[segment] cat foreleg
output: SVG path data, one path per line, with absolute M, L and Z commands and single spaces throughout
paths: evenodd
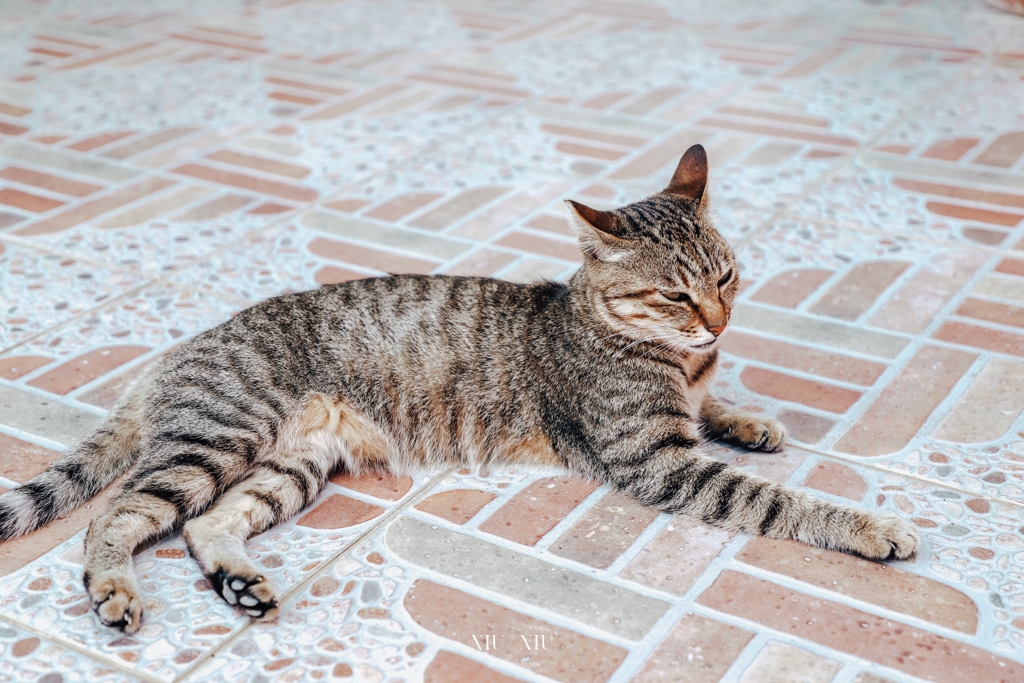
M 852 553 L 871 559 L 905 559 L 917 552 L 919 537 L 915 528 L 899 518 L 817 499 L 802 492 L 767 480 L 703 455 L 695 448 L 680 447 L 668 439 L 662 439 L 661 446 L 641 463 L 636 463 L 630 468 L 609 468 L 613 483 L 645 504 L 669 513 L 682 515 L 731 530 L 779 538 L 796 540 L 815 546 Z

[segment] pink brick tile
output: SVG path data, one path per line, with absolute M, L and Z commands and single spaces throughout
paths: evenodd
M 818 444 L 837 422 L 817 415 L 810 414 L 800 411 L 787 408 L 776 413 L 776 418 L 784 424 L 791 438 L 807 444 Z
M 956 161 L 969 151 L 980 141 L 976 138 L 954 138 L 939 141 L 930 146 L 928 149 L 921 153 L 921 157 L 939 159 L 947 161 Z
M 272 202 L 265 202 L 245 212 L 251 215 L 274 215 L 292 210 L 296 207 Z
M 675 595 L 684 595 L 730 541 L 734 538 L 735 534 L 699 523 L 681 519 L 673 519 L 669 525 L 641 549 L 639 553 L 620 574 L 622 578 Z
M 982 677 L 1007 683 L 1024 674 L 1024 666 L 1007 659 L 967 645 L 837 603 L 812 597 L 732 570 L 725 570 L 699 599 L 701 604 L 828 647 L 941 683 L 957 683 L 965 677 Z M 908 652 L 906 645 L 908 637 L 919 645 Z M 847 634 L 859 634 L 854 638 Z
M 9 356 L 4 358 L 0 358 L 0 377 L 7 380 L 14 380 L 52 361 L 52 359 L 41 356 Z
M 474 648 L 473 635 L 486 634 L 536 634 L 549 636 L 549 649 L 536 649 L 531 654 L 532 671 L 566 683 L 574 681 L 599 683 L 608 679 L 628 653 L 622 648 L 582 635 L 462 592 L 421 578 L 413 585 L 403 602 L 405 609 L 420 626 L 449 640 Z M 496 648 L 484 651 L 487 656 L 515 662 L 522 657 L 518 640 L 507 637 Z
M 813 548 L 795 542 L 755 537 L 749 541 L 735 558 L 740 562 L 779 574 L 785 575 L 835 593 L 848 596 L 937 624 L 967 634 L 974 634 L 978 626 L 978 609 L 969 596 L 942 583 L 900 570 L 893 566 L 860 559 L 847 554 Z
M 317 270 L 314 275 L 314 279 L 319 285 L 337 284 L 354 280 L 363 279 L 368 276 L 364 273 L 357 272 L 346 269 L 333 266 L 325 266 Z
M 187 210 L 172 217 L 172 220 L 181 222 L 204 221 L 220 217 L 236 210 L 254 201 L 252 198 L 233 194 L 226 194 Z
M 398 273 L 410 273 L 425 274 L 437 267 L 436 263 L 390 253 L 328 238 L 316 238 L 309 243 L 308 247 L 311 252 L 323 257 L 385 272 Z
M 619 146 L 632 147 L 639 147 L 646 143 L 649 139 L 634 136 L 618 134 L 608 132 L 552 123 L 547 123 L 540 126 L 542 130 L 556 135 L 595 141 Z
M 409 476 L 400 477 L 375 473 L 367 473 L 357 476 L 341 472 L 332 475 L 329 480 L 334 483 L 349 489 L 363 493 L 383 500 L 394 501 L 401 499 L 410 491 L 413 485 L 413 479 Z
M 1001 206 L 1024 208 L 1024 195 L 1011 193 L 965 187 L 931 182 L 897 178 L 892 182 L 895 186 L 912 191 L 955 199 L 986 203 Z
M 1004 435 L 1024 409 L 1024 364 L 995 357 L 989 361 L 933 433 L 935 437 L 948 441 L 963 443 L 978 443 L 996 440 Z
M 1024 336 L 990 329 L 958 322 L 945 322 L 933 335 L 936 339 L 981 349 L 1019 356 L 1024 356 Z
M 64 202 L 18 190 L 7 188 L 0 190 L 0 204 L 6 205 L 37 213 L 42 213 L 63 205 Z
M 146 135 L 104 151 L 103 156 L 118 159 L 124 159 L 144 152 L 168 142 L 201 130 L 199 126 L 186 126 L 184 127 L 170 128 Z
M 976 358 L 975 354 L 934 346 L 925 346 L 915 354 L 896 378 L 887 386 L 858 420 L 833 446 L 842 452 L 860 456 L 869 456 L 892 453 L 908 443 L 938 404 L 943 400 L 953 386 L 970 367 Z
M 789 308 L 795 308 L 802 302 L 833 274 L 833 271 L 824 269 L 799 269 L 786 271 L 777 275 L 759 288 L 752 297 L 753 300 Z
M 510 253 L 487 249 L 481 249 L 469 255 L 446 270 L 445 274 L 459 276 L 490 276 L 516 260 L 516 256 Z
M 629 497 L 617 492 L 609 492 L 569 529 L 549 546 L 550 553 L 602 569 L 606 568 L 627 549 L 657 516 L 657 511 L 641 505 Z
M 751 335 L 731 329 L 728 334 L 723 335 L 720 347 L 726 353 L 845 382 L 866 386 L 871 386 L 886 369 L 886 365 L 847 356 L 825 352 L 784 342 Z
M 370 217 L 390 221 L 396 221 L 437 199 L 444 195 L 434 192 L 405 194 L 387 201 L 364 214 Z
M 302 179 L 310 174 L 310 169 L 299 165 L 231 150 L 221 150 L 208 155 L 207 158 L 216 161 L 295 179 Z
M 910 264 L 906 262 L 894 261 L 875 261 L 856 265 L 825 291 L 823 295 L 808 308 L 809 312 L 847 320 L 855 320 L 868 310 L 879 296 L 905 271 Z
M 525 488 L 480 525 L 480 530 L 526 545 L 534 545 L 592 492 L 598 487 L 597 482 L 568 477 L 540 479 Z
M 969 280 L 986 259 L 985 255 L 972 252 L 938 254 L 933 257 L 885 302 L 869 322 L 873 325 L 900 332 L 915 333 L 922 331 Z
M 479 511 L 496 497 L 493 493 L 468 489 L 457 489 L 434 494 L 416 505 L 417 509 L 447 520 L 456 524 L 465 524 Z
M 64 363 L 31 380 L 28 384 L 44 390 L 61 395 L 66 394 L 81 386 L 150 351 L 150 347 L 131 345 L 123 345 L 96 349 Z
M 172 186 L 174 181 L 155 177 L 142 180 L 132 185 L 126 186 L 106 195 L 76 206 L 47 219 L 18 229 L 15 234 L 30 236 L 43 235 L 63 231 L 144 197 Z
M 100 190 L 101 186 L 95 185 L 15 166 L 8 166 L 0 171 L 0 177 L 17 182 L 34 186 L 62 194 L 78 197 L 82 197 Z
M 803 481 L 804 486 L 859 502 L 863 499 L 867 489 L 867 482 L 856 471 L 849 467 L 832 461 L 822 460 L 811 471 Z
M 295 522 L 300 526 L 316 529 L 341 529 L 361 524 L 377 517 L 384 512 L 383 508 L 338 494 L 333 494 Z
M 513 683 L 519 679 L 504 675 L 493 668 L 447 651 L 441 651 L 434 658 L 424 673 L 423 683 Z
M 716 683 L 722 680 L 726 672 L 753 637 L 751 632 L 719 621 L 695 614 L 686 614 L 672 629 L 647 660 L 639 672 L 630 679 L 631 683 L 659 683 L 670 680 L 680 683 Z
M 842 413 L 849 409 L 861 396 L 860 392 L 815 381 L 796 377 L 761 368 L 747 367 L 742 371 L 741 380 L 746 387 L 755 392 L 782 400 L 800 403 L 815 408 L 835 413 Z
M 473 239 L 486 239 L 501 230 L 519 221 L 525 216 L 549 202 L 562 196 L 568 189 L 570 185 L 564 182 L 549 182 L 532 185 L 484 210 L 463 224 L 453 229 L 452 235 Z
M 261 178 L 245 174 L 226 171 L 198 164 L 189 163 L 175 168 L 173 172 L 212 182 L 255 192 L 271 195 L 282 199 L 300 202 L 311 202 L 320 195 L 316 190 L 309 188 Z
M 85 152 L 113 143 L 130 135 L 134 134 L 134 131 L 116 131 L 114 132 L 104 133 L 88 137 L 74 144 L 68 145 L 68 148 L 76 151 Z
M 808 683 L 829 683 L 843 666 L 840 662 L 808 651 L 802 648 L 774 641 L 767 644 L 758 654 L 751 665 L 746 669 L 740 679 L 740 683 L 787 683 L 791 681 L 798 680 Z
M 573 242 L 555 240 L 516 230 L 495 241 L 495 245 L 511 248 L 578 263 L 582 263 L 583 257 L 577 245 Z
M 1024 156 L 1024 132 L 1003 133 L 971 160 L 975 164 L 1008 168 L 1014 165 L 1017 160 Z
M 0 465 L 0 475 L 6 478 L 22 484 L 46 469 L 60 454 L 56 452 L 5 434 L 0 434 L 0 452 L 4 452 L 4 458 Z
M 939 215 L 967 221 L 975 221 L 999 226 L 1014 227 L 1024 218 L 1022 214 L 990 210 L 943 202 L 929 201 L 925 205 L 928 210 Z
M 499 197 L 507 192 L 509 188 L 505 187 L 480 187 L 468 190 L 409 221 L 410 225 L 434 231 L 440 231 L 462 218 L 479 207 Z

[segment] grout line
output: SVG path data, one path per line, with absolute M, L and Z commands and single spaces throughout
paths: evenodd
M 75 652 L 86 657 L 91 660 L 105 666 L 117 669 L 138 679 L 155 683 L 167 683 L 165 680 L 147 673 L 134 669 L 115 659 L 103 657 L 100 653 L 92 651 L 86 646 L 71 639 L 54 639 L 46 632 L 17 620 L 0 611 L 0 622 L 5 622 L 17 628 L 28 632 L 45 641 Z
M 278 604 L 283 605 L 290 599 L 316 580 L 339 559 L 364 540 L 381 532 L 388 523 L 416 502 L 422 500 L 423 496 L 433 490 L 443 479 L 456 470 L 452 467 L 433 476 L 421 489 L 387 513 L 376 523 L 325 560 L 305 578 L 295 584 L 278 598 Z M 178 683 L 188 680 L 205 663 L 212 660 L 218 654 L 238 640 L 259 622 L 251 619 L 243 627 L 197 659 L 193 665 L 189 667 L 175 678 L 173 683 Z

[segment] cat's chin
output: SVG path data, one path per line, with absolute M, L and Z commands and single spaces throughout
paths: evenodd
M 689 349 L 701 353 L 708 352 L 715 348 L 718 340 L 717 339 L 713 339 L 703 344 L 689 346 Z

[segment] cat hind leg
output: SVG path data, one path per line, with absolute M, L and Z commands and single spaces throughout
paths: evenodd
M 342 453 L 348 450 L 344 441 L 331 438 L 326 428 L 331 427 L 330 415 L 325 416 L 323 424 L 309 425 L 309 413 L 318 411 L 324 406 L 313 400 L 297 422 L 307 421 L 300 433 L 294 434 L 295 425 L 290 425 L 275 450 L 262 457 L 246 477 L 227 490 L 206 513 L 188 521 L 183 528 L 183 536 L 192 554 L 218 594 L 229 604 L 253 618 L 274 618 L 278 604 L 277 590 L 249 556 L 246 549 L 247 540 L 286 520 L 315 500 Z

